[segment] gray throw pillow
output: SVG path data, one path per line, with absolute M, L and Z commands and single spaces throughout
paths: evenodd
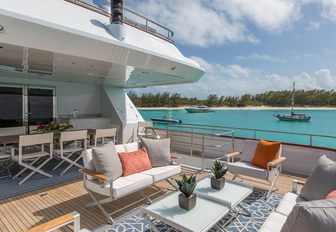
M 336 189 L 336 162 L 329 159 L 325 156 L 319 158 L 313 170 L 302 189 L 300 195 L 303 198 L 308 201 L 315 200 L 324 199 L 328 194 Z
M 169 165 L 171 164 L 171 160 L 170 145 L 171 141 L 170 138 L 164 139 L 157 139 L 141 138 L 141 140 L 143 144 L 147 150 L 152 167 L 157 167 Z
M 301 202 L 299 203 L 293 208 L 281 230 L 281 232 L 334 232 L 336 231 L 336 200 L 315 200 L 317 201 Z
M 115 146 L 112 141 L 100 147 L 96 147 L 92 149 L 92 157 L 95 168 L 96 168 L 96 172 L 103 174 L 109 177 L 114 180 L 122 176 L 122 166 L 117 152 Z

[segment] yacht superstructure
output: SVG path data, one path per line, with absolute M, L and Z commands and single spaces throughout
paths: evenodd
M 205 71 L 194 61 L 183 56 L 172 40 L 173 32 L 157 23 L 123 6 L 122 1 L 99 1 L 75 0 L 32 0 L 26 1 L 14 0 L 10 1 L 0 0 L 0 73 L 1 95 L 16 96 L 15 106 L 2 103 L 8 113 L 14 108 L 21 109 L 16 115 L 1 114 L 2 124 L 11 121 L 12 125 L 36 124 L 44 118 L 63 119 L 73 118 L 74 110 L 81 120 L 81 125 L 86 124 L 101 123 L 99 118 L 111 119 L 114 124 L 119 124 L 122 141 L 129 141 L 134 134 L 137 122 L 143 119 L 126 94 L 124 89 L 161 85 L 197 82 Z M 44 102 L 46 110 L 29 106 L 37 103 L 32 100 L 35 95 L 44 95 L 50 98 L 49 102 Z M 17 101 L 21 96 L 23 100 Z M 85 123 L 82 118 L 87 118 Z

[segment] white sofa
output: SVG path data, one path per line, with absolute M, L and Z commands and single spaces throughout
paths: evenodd
M 266 220 L 259 232 L 280 232 L 282 228 L 285 223 L 287 218 L 297 203 L 305 201 L 303 198 L 301 198 L 297 192 L 297 185 L 300 184 L 305 184 L 301 182 L 296 180 L 293 180 L 292 185 L 292 192 L 289 192 L 285 194 L 280 203 L 274 212 L 271 213 Z
M 173 164 L 161 167 L 157 167 L 138 173 L 123 177 L 120 177 L 114 181 L 103 175 L 102 175 L 91 170 L 95 170 L 92 158 L 92 149 L 84 150 L 83 152 L 84 169 L 80 170 L 84 175 L 84 186 L 94 201 L 94 202 L 88 205 L 88 207 L 97 205 L 111 224 L 113 220 L 108 214 L 102 206 L 102 204 L 107 203 L 135 192 L 139 192 L 145 188 L 163 180 L 165 180 L 176 188 L 169 179 L 170 178 L 181 173 L 181 167 L 177 164 Z M 132 152 L 138 150 L 141 143 L 136 142 L 122 145 L 116 145 L 117 152 Z M 109 198 L 98 201 L 93 193 L 97 193 L 104 196 Z

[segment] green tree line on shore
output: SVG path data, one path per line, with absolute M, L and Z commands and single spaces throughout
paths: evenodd
M 239 96 L 219 96 L 215 94 L 211 94 L 205 99 L 201 99 L 184 97 L 179 93 L 171 93 L 167 92 L 159 93 L 144 93 L 139 95 L 132 91 L 127 94 L 137 107 L 172 107 L 198 105 L 206 105 L 210 107 L 228 106 L 229 107 L 259 106 L 266 106 L 283 107 L 291 105 L 292 92 L 285 90 L 283 91 L 269 91 L 258 94 L 246 94 Z M 295 90 L 295 105 L 300 106 L 313 106 L 318 107 L 327 106 L 336 107 L 336 92 L 333 90 L 324 90 L 317 89 L 313 90 Z

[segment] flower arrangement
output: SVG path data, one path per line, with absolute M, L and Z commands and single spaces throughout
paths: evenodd
M 42 124 L 37 126 L 37 131 L 40 132 L 44 133 L 48 132 L 57 131 L 65 131 L 74 127 L 70 124 L 66 123 L 59 124 L 53 121 L 49 122 L 51 123 L 46 124 Z

